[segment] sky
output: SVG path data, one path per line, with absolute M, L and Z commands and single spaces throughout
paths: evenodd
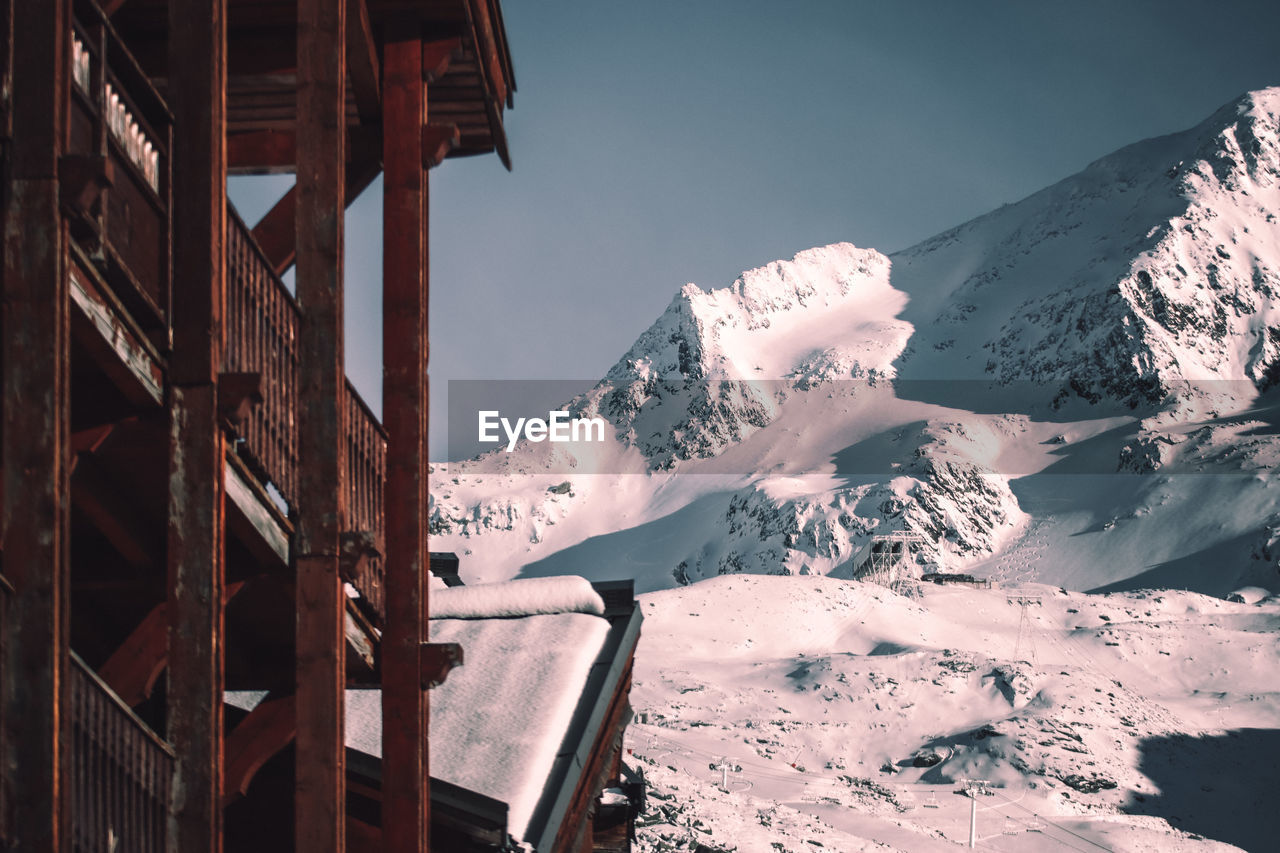
M 443 457 L 447 382 L 452 379 L 593 379 L 602 376 L 688 281 L 707 289 L 729 285 L 740 272 L 836 240 L 891 253 L 1062 179 L 1125 144 L 1190 127 L 1244 91 L 1280 84 L 1280 3 L 1171 0 L 1062 2 L 795 0 L 504 0 L 503 11 L 517 79 L 515 106 L 505 117 L 514 170 L 508 174 L 495 156 L 450 160 L 430 173 L 432 457 Z M 380 183 L 375 183 L 348 210 L 346 250 L 347 369 L 353 383 L 380 412 Z M 286 177 L 232 179 L 231 198 L 251 223 L 292 181 Z

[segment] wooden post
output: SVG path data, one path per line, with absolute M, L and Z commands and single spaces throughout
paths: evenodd
M 297 294 L 301 309 L 299 336 L 299 496 L 295 545 L 297 576 L 296 595 L 297 705 L 295 845 L 300 852 L 336 853 L 345 849 L 345 776 L 344 709 L 345 686 L 344 591 L 339 569 L 345 500 L 344 366 L 343 343 L 343 268 L 346 0 L 298 0 L 297 179 L 296 247 Z
M 217 853 L 222 850 L 222 787 L 224 650 L 224 485 L 225 443 L 218 416 L 216 380 L 222 365 L 224 342 L 226 203 L 225 116 L 226 88 L 226 0 L 169 0 L 168 17 L 170 23 L 168 101 L 174 113 L 173 159 L 174 283 L 180 290 L 172 305 L 173 352 L 170 364 L 170 459 L 167 551 L 169 628 L 168 733 L 176 755 L 168 848 L 173 853 Z
M 3 729 L 0 742 L 5 814 L 1 822 L 12 850 L 70 850 L 68 763 L 62 732 L 69 724 L 67 705 L 69 555 L 70 305 L 65 248 L 67 233 L 59 212 L 58 164 L 67 139 L 69 4 L 61 0 L 43 3 L 14 3 L 8 51 L 13 67 L 10 93 L 13 125 L 20 129 L 10 147 L 10 184 L 5 195 L 3 263 L 3 426 L 2 430 L 4 569 L 15 590 L 6 607 L 0 657 Z
M 388 26 L 384 47 L 383 96 L 384 192 L 383 225 L 383 408 L 388 441 L 384 507 L 386 519 L 386 615 L 382 649 L 383 695 L 382 800 L 385 849 L 399 853 L 423 853 L 428 847 L 429 813 L 427 695 L 420 683 L 420 648 L 425 639 L 427 545 L 424 522 L 426 516 L 427 318 L 427 174 L 422 163 L 421 135 L 426 122 L 426 103 L 422 72 L 422 43 L 416 22 Z

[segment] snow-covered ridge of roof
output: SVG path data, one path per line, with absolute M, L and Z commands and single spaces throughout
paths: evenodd
M 504 582 L 433 590 L 428 601 L 430 619 L 472 619 L 505 618 L 566 613 L 580 613 L 603 616 L 605 608 L 603 600 L 587 580 L 578 576 L 558 576 L 552 577 L 520 579 Z

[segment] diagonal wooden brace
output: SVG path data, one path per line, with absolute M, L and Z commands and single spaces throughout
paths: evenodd
M 451 62 L 462 56 L 462 47 L 461 38 L 453 38 L 440 40 L 424 42 L 422 46 L 422 73 L 424 82 L 429 84 L 437 81 L 445 75 Z
M 344 581 L 353 582 L 360 576 L 369 560 L 376 559 L 383 556 L 376 546 L 376 539 L 372 530 L 344 531 L 340 538 L 340 562 L 339 567 L 340 575 Z
M 263 381 L 261 372 L 224 372 L 219 374 L 217 386 L 217 401 L 219 417 L 237 427 L 249 418 L 253 406 L 263 403 L 262 385 Z
M 157 679 L 168 663 L 169 624 L 167 603 L 161 603 L 151 611 L 99 669 L 98 674 L 128 706 L 135 707 L 149 697 Z M 224 592 L 224 603 L 231 600 L 244 586 L 246 582 L 240 581 L 226 585 Z
M 230 733 L 226 740 L 224 756 L 223 807 L 247 793 L 254 776 L 261 767 L 296 738 L 296 696 L 288 695 L 274 698 L 269 697 L 254 708 Z
M 87 215 L 102 192 L 114 185 L 114 165 L 105 155 L 90 155 L 68 154 L 59 158 L 58 173 L 61 203 L 82 215 Z
M 463 649 L 458 643 L 421 643 L 420 648 L 420 682 L 422 689 L 426 690 L 443 684 L 452 669 L 463 664 Z
M 461 137 L 459 127 L 455 124 L 434 125 L 428 124 L 423 127 L 421 136 L 423 169 L 430 169 L 440 164 L 450 151 L 460 144 Z

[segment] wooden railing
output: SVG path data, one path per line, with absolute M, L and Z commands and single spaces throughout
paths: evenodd
M 261 374 L 263 399 L 242 426 L 239 453 L 263 484 L 273 488 L 291 511 L 298 501 L 297 388 L 299 306 L 273 269 L 241 219 L 228 208 L 227 333 L 225 371 Z M 377 552 L 383 552 L 383 491 L 386 467 L 386 432 L 348 380 L 343 416 L 346 434 L 347 474 L 347 530 L 369 534 Z M 354 585 L 377 611 L 383 613 L 382 560 L 375 558 L 363 561 Z
M 160 333 L 156 340 L 164 348 L 171 301 L 171 252 L 170 156 L 172 118 L 166 104 L 121 41 L 95 2 L 77 2 L 72 32 L 71 69 L 72 93 L 68 153 L 72 157 L 60 171 L 64 186 L 64 203 L 74 209 L 73 234 L 98 266 L 115 293 L 145 331 Z
M 261 374 L 263 402 L 254 407 L 242 431 L 241 454 L 264 483 L 271 483 L 291 509 L 296 505 L 297 470 L 296 399 L 298 305 L 270 265 L 243 222 L 229 206 L 227 234 L 227 322 L 225 369 L 232 372 L 256 372 Z
M 368 532 L 379 555 L 385 552 L 383 501 L 383 488 L 386 476 L 386 432 L 348 380 L 346 385 L 347 401 L 345 416 L 347 440 L 347 525 L 351 530 Z M 379 556 L 364 561 L 354 583 L 361 595 L 371 603 L 379 614 L 384 614 L 383 562 Z
M 173 757 L 170 747 L 146 726 L 73 652 L 69 669 L 71 708 L 71 780 L 72 850 L 82 853 L 119 850 L 134 853 L 161 853 L 165 852 Z

